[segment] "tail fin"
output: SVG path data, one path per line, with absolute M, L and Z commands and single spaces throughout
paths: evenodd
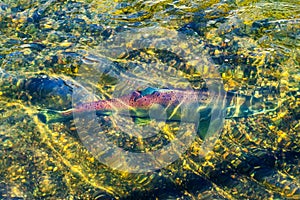
M 72 112 L 68 111 L 70 110 L 65 111 L 61 111 L 46 109 L 42 109 L 44 110 L 40 110 L 38 114 L 37 114 L 39 119 L 44 123 L 49 123 L 62 122 L 66 122 L 72 119 L 73 117 Z

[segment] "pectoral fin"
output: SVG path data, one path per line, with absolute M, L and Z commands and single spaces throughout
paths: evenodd
M 207 133 L 210 123 L 210 119 L 211 118 L 204 120 L 200 122 L 199 121 L 197 133 L 199 137 L 203 140 L 204 140 L 205 136 L 206 138 Z
M 151 120 L 150 118 L 144 118 L 136 117 L 132 117 L 133 122 L 138 125 L 146 125 L 150 124 Z

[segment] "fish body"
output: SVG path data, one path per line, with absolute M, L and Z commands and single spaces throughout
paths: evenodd
M 134 118 L 151 118 L 168 120 L 173 121 L 182 121 L 193 122 L 196 120 L 200 120 L 209 118 L 213 107 L 216 109 L 226 109 L 226 114 L 225 118 L 244 117 L 268 112 L 276 110 L 279 106 L 277 103 L 273 104 L 268 103 L 269 107 L 265 106 L 268 104 L 261 98 L 257 98 L 253 96 L 242 95 L 235 92 L 226 92 L 223 97 L 224 105 L 214 105 L 216 96 L 213 92 L 206 89 L 194 90 L 170 89 L 162 89 L 149 87 L 140 91 L 134 91 L 128 95 L 122 96 L 118 98 L 82 103 L 69 110 L 61 112 L 62 115 L 67 116 L 73 113 L 78 113 L 95 111 L 99 114 L 106 115 L 106 114 L 117 113 L 121 115 L 129 115 Z M 167 117 L 162 117 L 160 113 L 165 113 Z M 152 113 L 152 117 L 148 116 Z
M 83 103 L 77 106 L 70 111 L 75 112 L 82 112 L 95 110 L 99 111 L 104 110 L 109 110 L 134 109 L 138 108 L 143 109 L 148 109 L 155 104 L 158 104 L 162 106 L 169 106 L 177 104 L 186 103 L 196 102 L 201 101 L 202 104 L 209 98 L 208 93 L 204 91 L 189 91 L 169 89 L 161 89 L 151 88 L 151 93 L 146 93 L 143 91 L 135 91 L 128 95 L 117 98 L 112 99 L 95 101 L 93 102 Z M 146 89 L 149 90 L 149 88 Z
M 192 90 L 168 89 L 149 88 L 141 91 L 133 91 L 131 94 L 112 99 L 89 102 L 80 104 L 69 110 L 61 112 L 62 115 L 67 116 L 73 113 L 79 113 L 95 111 L 99 114 L 116 113 L 123 115 L 128 115 L 133 118 L 154 118 L 159 120 L 180 121 L 195 122 L 193 121 L 199 120 L 200 111 L 205 110 L 201 108 L 208 108 L 207 104 L 211 102 L 210 96 L 208 90 L 200 90 L 196 91 Z M 165 116 L 161 115 L 165 112 Z

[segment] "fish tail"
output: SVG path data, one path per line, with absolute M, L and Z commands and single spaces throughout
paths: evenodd
M 38 118 L 44 123 L 50 123 L 61 122 L 65 122 L 71 120 L 73 116 L 72 113 L 72 109 L 71 109 L 64 111 L 60 111 L 48 109 L 42 109 L 44 110 L 40 110 L 38 114 Z

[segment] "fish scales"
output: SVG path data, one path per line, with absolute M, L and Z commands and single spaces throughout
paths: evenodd
M 135 108 L 148 109 L 155 104 L 158 104 L 164 106 L 177 105 L 181 103 L 190 103 L 197 102 L 202 103 L 207 102 L 209 96 L 207 92 L 196 91 L 188 90 L 187 91 L 181 90 L 158 89 L 151 94 L 149 94 L 142 96 L 140 91 L 135 91 L 128 95 L 118 98 L 111 99 L 107 100 L 101 100 L 93 102 L 83 103 L 75 107 L 72 111 L 77 113 L 82 112 L 96 110 L 100 111 L 103 110 L 109 110 L 130 109 Z

